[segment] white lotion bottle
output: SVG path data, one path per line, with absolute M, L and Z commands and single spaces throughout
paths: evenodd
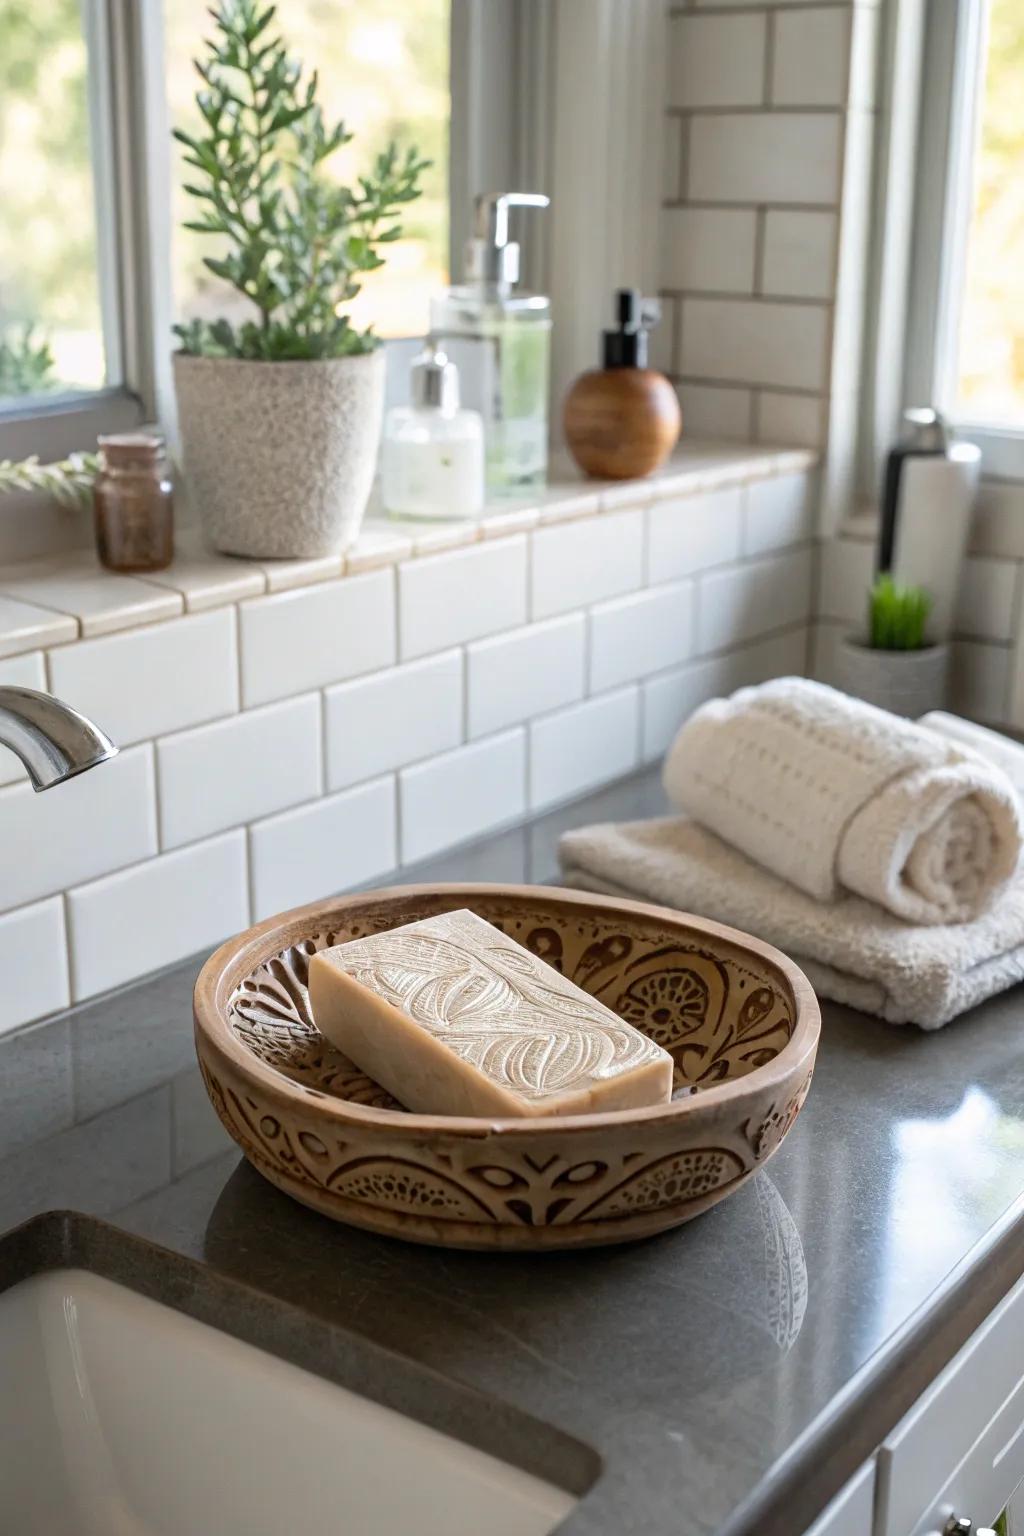
M 458 372 L 454 363 L 430 341 L 414 360 L 411 369 L 411 406 L 390 409 L 386 417 L 382 443 L 381 484 L 384 507 L 391 515 L 408 518 L 431 519 L 478 518 L 484 506 L 484 430 L 479 412 L 460 409 Z

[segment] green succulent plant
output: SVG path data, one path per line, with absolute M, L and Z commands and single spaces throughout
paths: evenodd
M 932 606 L 931 596 L 921 587 L 898 584 L 889 573 L 882 573 L 876 578 L 869 595 L 869 645 L 871 649 L 912 651 L 922 649 L 929 643 L 925 636 L 926 623 Z
M 204 257 L 206 267 L 252 302 L 257 317 L 236 326 L 228 320 L 194 320 L 174 328 L 185 352 L 199 355 L 277 361 L 333 358 L 369 352 L 378 344 L 373 332 L 355 330 L 343 308 L 359 291 L 359 277 L 384 265 L 380 249 L 401 236 L 400 211 L 420 194 L 420 176 L 428 164 L 413 147 L 402 153 L 394 142 L 376 157 L 372 170 L 351 188 L 332 181 L 325 162 L 353 137 L 341 122 L 328 127 L 318 104 L 316 73 L 304 81 L 302 66 L 290 57 L 280 36 L 271 27 L 276 7 L 251 0 L 224 0 L 210 11 L 216 33 L 194 65 L 203 83 L 195 98 L 204 126 L 196 133 L 174 130 L 195 177 L 185 188 L 201 207 L 186 227 L 220 240 L 226 254 Z
M 12 329 L 0 336 L 0 397 L 24 396 L 44 393 L 56 387 L 56 364 L 49 341 L 45 335 L 39 338 L 33 324 L 27 324 L 16 330 Z

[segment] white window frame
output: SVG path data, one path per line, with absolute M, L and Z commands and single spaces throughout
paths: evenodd
M 27 398 L 22 402 L 0 404 L 0 457 L 19 458 L 34 454 L 47 461 L 94 444 L 98 433 L 128 428 L 154 416 L 158 405 L 160 361 L 159 335 L 166 332 L 169 297 L 168 210 L 162 211 L 156 189 L 166 192 L 169 162 L 162 71 L 162 7 L 122 0 L 83 0 L 82 13 L 87 50 L 91 147 L 97 231 L 97 259 L 107 370 L 116 383 L 96 391 Z
M 982 447 L 984 473 L 1003 478 L 1024 479 L 1024 430 L 975 419 L 956 409 L 956 347 L 961 311 L 971 207 L 971 180 L 978 133 L 986 51 L 986 0 L 928 0 L 925 21 L 913 241 L 903 405 L 933 403 L 947 414 L 960 434 Z

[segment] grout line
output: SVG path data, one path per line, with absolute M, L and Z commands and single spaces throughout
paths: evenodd
M 73 954 L 72 949 L 72 917 L 68 891 L 64 890 L 59 893 L 62 907 L 62 923 L 64 938 L 62 954 L 69 1006 L 73 1006 L 72 975 Z M 71 1072 L 70 1095 L 73 1122 L 77 1117 L 77 1100 L 78 1096 L 77 1081 L 78 1074 L 76 1067 L 78 1053 L 76 1047 L 77 1032 L 69 1030 L 69 1048 Z
M 810 308 L 830 312 L 835 308 L 835 300 L 760 293 L 752 294 L 748 291 L 692 288 L 684 289 L 667 287 L 662 290 L 664 297 L 673 298 L 734 303 L 755 303 L 759 305 L 792 308 Z
M 772 9 L 765 14 L 765 38 L 763 78 L 763 99 L 766 106 L 772 105 L 774 61 L 775 57 L 775 13 Z
M 253 834 L 256 824 L 249 824 L 244 826 L 245 840 L 245 854 L 246 888 L 249 922 L 255 921 L 256 906 L 255 891 L 255 875 L 253 851 Z
M 678 377 L 677 382 L 686 385 L 716 388 L 777 390 L 798 398 L 806 398 L 820 401 L 829 399 L 828 392 L 816 389 L 808 389 L 777 385 L 771 381 L 759 380 L 728 380 L 700 375 L 689 375 L 684 372 Z M 820 454 L 822 450 L 801 448 L 796 450 Z M 773 452 L 773 445 L 764 445 L 766 454 Z M 756 476 L 752 478 L 768 478 L 768 476 Z M 749 444 L 752 449 L 759 445 Z M 745 445 L 737 443 L 738 448 Z
M 671 107 L 666 110 L 666 115 L 686 119 L 701 117 L 735 117 L 758 118 L 783 116 L 845 118 L 851 110 L 872 114 L 872 109 L 862 108 L 848 108 L 832 105 L 792 104 L 775 104 L 767 106 L 762 103 L 752 104 L 737 104 L 726 106 L 704 105 L 697 107 Z
M 772 200 L 768 203 L 762 203 L 752 199 L 704 198 L 682 198 L 677 200 L 663 199 L 661 207 L 666 210 L 682 207 L 699 210 L 736 209 L 754 211 L 763 206 L 779 212 L 815 212 L 839 214 L 842 210 L 839 203 L 827 201 L 800 202 L 789 200 Z
M 680 119 L 679 136 L 679 171 L 677 179 L 677 190 L 680 200 L 685 202 L 687 197 L 690 175 L 691 145 L 691 117 L 687 115 Z
M 750 396 L 750 408 L 749 427 L 750 441 L 755 442 L 759 441 L 760 421 L 760 408 L 761 390 L 752 390 Z
M 326 688 L 317 690 L 318 704 L 317 718 L 318 740 L 318 794 L 321 798 L 328 793 L 329 776 L 328 778 L 327 709 Z
M 753 292 L 756 297 L 764 298 L 764 268 L 766 233 L 767 210 L 766 206 L 759 206 L 755 214 L 754 273 Z
M 761 14 L 790 10 L 805 14 L 805 5 L 798 0 L 742 0 L 734 5 L 712 7 L 701 4 L 696 0 L 695 8 L 699 14 L 711 15 L 752 13 Z M 853 11 L 857 0 L 814 0 L 815 8 L 844 11 Z M 683 15 L 687 12 L 677 4 L 670 7 L 669 16 Z M 870 0 L 865 0 L 868 8 L 878 10 L 881 6 L 872 4 Z

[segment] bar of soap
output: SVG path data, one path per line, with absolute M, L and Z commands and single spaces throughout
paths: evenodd
M 674 1064 L 666 1051 L 529 951 L 468 910 L 460 909 L 321 951 L 311 958 L 308 988 L 317 1029 L 408 1109 L 428 1113 L 479 1116 L 566 1115 L 646 1106 L 670 1100 Z

